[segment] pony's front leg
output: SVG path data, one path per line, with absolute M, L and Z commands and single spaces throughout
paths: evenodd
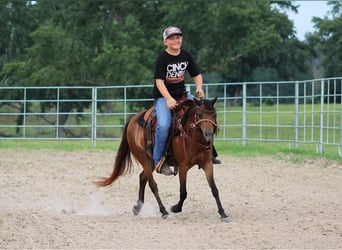
M 218 209 L 218 213 L 220 214 L 221 218 L 222 221 L 229 222 L 229 218 L 226 214 L 222 206 L 219 196 L 219 192 L 216 185 L 213 175 L 213 168 L 212 163 L 210 167 L 205 169 L 204 172 L 205 170 L 206 177 L 210 187 L 213 195 L 216 201 Z
M 182 207 L 184 202 L 187 197 L 186 181 L 187 177 L 187 169 L 183 167 L 184 168 L 180 168 L 181 170 L 179 173 L 180 191 L 180 198 L 179 202 L 175 205 L 171 207 L 171 211 L 175 213 L 178 213 L 182 211 Z
M 147 179 L 145 174 L 144 171 L 142 171 L 139 176 L 139 195 L 137 203 L 138 204 L 134 206 L 132 210 L 134 215 L 138 215 L 140 212 L 143 206 L 144 202 L 145 186 L 146 188 Z

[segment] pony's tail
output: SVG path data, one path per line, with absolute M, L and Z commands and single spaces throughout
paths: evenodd
M 116 180 L 121 176 L 127 173 L 131 173 L 133 165 L 131 157 L 131 152 L 127 139 L 127 129 L 130 119 L 126 124 L 124 130 L 121 142 L 115 159 L 113 171 L 111 175 L 107 178 L 102 178 L 98 181 L 94 181 L 94 184 L 99 187 L 102 187 L 107 186 L 114 182 Z

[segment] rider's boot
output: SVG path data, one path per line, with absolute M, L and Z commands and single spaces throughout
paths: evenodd
M 162 157 L 160 161 L 157 163 L 155 169 L 156 167 L 156 172 L 162 174 L 166 175 L 167 176 L 174 175 L 174 173 L 170 167 L 165 161 L 165 157 Z

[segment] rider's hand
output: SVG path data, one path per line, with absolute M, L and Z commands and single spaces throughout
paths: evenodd
M 167 99 L 167 106 L 169 109 L 173 109 L 176 108 L 177 104 L 176 100 L 175 99 L 171 97 L 172 98 Z
M 196 89 L 196 96 L 199 98 L 205 98 L 205 95 L 203 89 Z

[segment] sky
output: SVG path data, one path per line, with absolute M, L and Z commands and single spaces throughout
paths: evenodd
M 298 9 L 298 13 L 297 14 L 293 12 L 289 11 L 288 13 L 289 19 L 294 21 L 295 28 L 297 32 L 297 36 L 299 40 L 303 41 L 305 37 L 305 33 L 308 32 L 313 32 L 314 30 L 313 24 L 311 21 L 313 16 L 318 17 L 324 17 L 331 8 L 332 7 L 327 5 L 327 1 L 321 1 L 318 0 L 314 1 L 294 1 L 295 5 L 301 5 Z

